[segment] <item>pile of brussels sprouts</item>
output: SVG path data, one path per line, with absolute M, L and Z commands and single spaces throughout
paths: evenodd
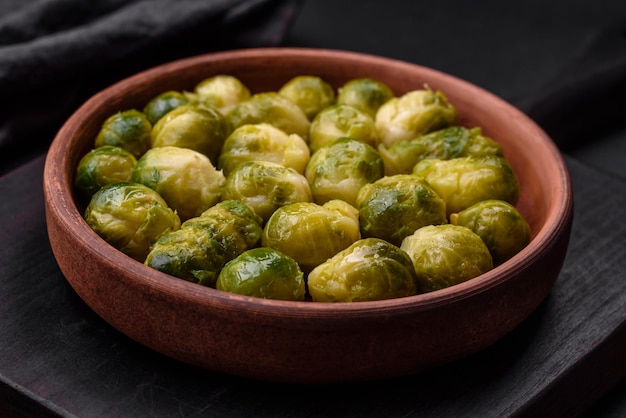
M 325 302 L 356 302 L 403 297 L 445 288 L 478 276 L 515 255 L 530 241 L 530 227 L 515 206 L 519 196 L 519 183 L 497 142 L 483 135 L 480 127 L 468 128 L 458 125 L 457 112 L 442 92 L 423 87 L 398 96 L 385 84 L 370 78 L 355 78 L 336 89 L 319 77 L 304 74 L 288 80 L 279 90 L 254 93 L 238 79 L 227 74 L 204 79 L 191 91 L 166 91 L 150 100 L 142 110 L 126 109 L 108 117 L 95 138 L 93 149 L 81 159 L 76 170 L 75 187 L 86 208 L 83 216 L 90 227 L 112 246 L 148 266 L 181 279 L 233 293 L 271 299 Z

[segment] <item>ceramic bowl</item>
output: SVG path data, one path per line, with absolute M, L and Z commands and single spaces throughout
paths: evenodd
M 564 261 L 572 222 L 572 193 L 568 171 L 559 151 L 549 137 L 523 113 L 491 93 L 458 78 L 423 66 L 380 57 L 343 51 L 311 49 L 274 48 L 229 51 L 193 57 L 162 65 L 125 79 L 93 96 L 69 118 L 52 143 L 45 164 L 44 185 L 47 226 L 52 250 L 60 268 L 74 290 L 99 316 L 125 335 L 155 351 L 188 364 L 246 378 L 289 383 L 323 383 L 361 381 L 403 376 L 456 360 L 483 349 L 505 336 L 530 315 L 551 291 Z M 427 85 L 446 94 L 459 113 L 462 126 L 481 126 L 484 134 L 498 141 L 521 182 L 521 196 L 517 207 L 530 223 L 533 237 L 529 245 L 510 260 L 480 276 L 449 288 L 415 296 L 382 301 L 335 304 L 268 300 L 226 293 L 168 276 L 122 254 L 96 235 L 84 221 L 72 188 L 77 161 L 93 146 L 93 140 L 104 119 L 117 111 L 142 107 L 149 99 L 166 90 L 191 90 L 199 81 L 216 74 L 234 74 L 254 92 L 276 90 L 291 77 L 304 74 L 318 75 L 336 87 L 355 77 L 372 77 L 388 84 L 398 94 Z

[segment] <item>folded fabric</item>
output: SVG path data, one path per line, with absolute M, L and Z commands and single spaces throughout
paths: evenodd
M 300 1 L 294 0 L 93 0 L 37 0 L 26 2 L 12 0 L 0 2 L 0 174 L 36 152 L 44 151 L 65 119 L 84 101 L 97 91 L 118 80 L 141 70 L 178 58 L 225 49 L 270 46 L 279 44 L 298 10 Z

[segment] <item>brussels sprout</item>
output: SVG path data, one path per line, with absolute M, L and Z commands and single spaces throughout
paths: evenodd
M 395 96 L 391 88 L 380 81 L 369 78 L 356 78 L 350 80 L 338 89 L 337 98 L 337 103 L 350 105 L 359 109 L 374 118 L 379 108 L 386 102 Z
M 183 221 L 200 214 L 220 200 L 221 189 L 226 181 L 223 173 L 215 168 L 207 156 L 191 149 L 172 146 L 164 146 L 150 149 L 138 160 L 132 173 L 131 181 L 143 184 L 157 191 L 165 200 L 171 208 L 176 210 Z
M 235 259 L 227 263 L 219 274 L 216 287 L 219 290 L 244 295 L 268 299 L 298 301 L 305 301 L 305 286 L 304 275 L 295 261 L 290 257 L 274 249 L 261 247 L 249 250 L 243 253 Z
M 349 246 L 360 238 L 358 219 L 358 211 L 347 203 L 340 200 L 334 200 L 321 205 L 309 202 L 303 202 L 287 205 L 277 209 L 267 222 L 264 228 L 262 239 L 262 246 L 275 248 L 295 259 L 304 270 L 309 271 L 337 253 Z
M 335 103 L 335 92 L 332 86 L 319 77 L 308 75 L 303 75 L 292 78 L 279 89 L 278 93 L 290 100 L 301 108 L 309 120 L 312 120 L 319 111 Z
M 138 158 L 149 149 L 151 145 L 150 138 L 152 126 L 146 116 L 141 112 L 135 109 L 129 109 L 115 114 L 106 119 L 98 133 L 95 139 L 94 146 L 96 148 L 106 145 L 118 146 L 130 152 L 134 157 Z
M 357 194 L 356 203 L 359 213 L 361 233 L 363 237 L 371 237 L 383 239 L 395 245 L 399 245 L 405 237 L 410 235 L 419 228 L 427 225 L 447 223 L 445 202 L 430 186 L 427 182 L 420 178 L 409 174 L 384 177 L 372 183 L 364 185 Z
M 406 252 L 412 260 L 421 291 L 428 292 L 445 288 L 474 278 L 492 269 L 493 265 L 492 257 L 482 239 L 468 228 L 450 224 L 443 225 L 433 225 L 422 227 L 403 240 L 400 248 Z
M 226 116 L 230 113 L 238 103 L 247 100 L 251 97 L 251 93 L 248 87 L 237 78 L 233 76 L 220 74 L 203 80 L 195 86 L 194 93 L 199 102 L 205 105 L 216 109 Z
M 192 104 L 179 106 L 164 115 L 153 127 L 151 137 L 152 148 L 168 146 L 174 146 L 192 149 L 206 155 L 215 165 L 225 140 L 231 131 L 230 125 L 224 116 L 216 110 Z
M 378 238 L 367 238 L 357 241 L 328 260 L 318 266 L 309 273 L 307 282 L 310 295 L 314 302 L 353 302 L 379 300 L 411 296 L 418 293 L 417 279 L 412 262 L 408 254 L 396 246 Z
M 107 184 L 97 191 L 92 197 L 84 213 L 84 218 L 90 227 L 107 242 L 117 249 L 140 262 L 144 261 L 152 245 L 157 241 L 160 236 L 180 227 L 180 219 L 157 192 L 143 185 L 125 182 Z
M 362 186 L 380 179 L 383 175 L 383 162 L 377 151 L 369 145 L 354 138 L 345 137 L 337 140 L 331 145 L 319 149 L 313 154 L 305 171 L 305 175 L 311 186 L 314 202 L 321 204 L 334 199 L 340 199 L 355 206 L 356 196 Z
M 131 174 L 136 162 L 136 158 L 129 152 L 119 147 L 106 145 L 91 150 L 80 159 L 76 172 L 75 185 L 80 194 L 85 197 L 90 197 L 103 186 L 109 184 L 119 182 L 129 182 L 131 179 Z
M 218 168 L 223 169 L 224 175 L 228 176 L 237 166 L 244 162 L 256 160 L 268 161 L 292 168 L 303 175 L 310 156 L 310 151 L 306 142 L 298 134 L 287 134 L 283 131 L 267 123 L 258 124 L 244 125 L 235 129 L 225 141 L 218 162 Z
M 420 161 L 427 158 L 448 159 L 469 156 L 476 156 L 489 155 L 504 156 L 501 146 L 492 139 L 482 135 L 482 129 L 478 127 L 469 129 L 461 126 L 453 126 L 422 135 L 407 141 L 397 141 L 387 147 L 380 143 L 378 150 L 383 160 L 386 175 L 403 174 L 411 173 L 414 166 Z
M 311 123 L 309 134 L 309 146 L 313 152 L 332 143 L 340 137 L 349 137 L 361 140 L 371 146 L 375 146 L 377 142 L 377 135 L 374 123 L 374 119 L 364 112 L 352 106 L 341 104 L 335 104 L 324 109 L 318 113 Z
M 455 124 L 457 120 L 457 111 L 448 101 L 443 92 L 427 89 L 409 91 L 401 96 L 390 99 L 379 108 L 375 118 L 375 125 L 379 135 L 380 143 L 387 147 L 397 141 L 410 140 L 419 135 L 427 133 Z
M 179 106 L 184 105 L 189 103 L 189 100 L 185 94 L 177 91 L 169 91 L 162 93 L 150 100 L 144 107 L 143 112 L 151 124 L 153 125 L 167 113 Z
M 282 130 L 288 134 L 297 134 L 307 141 L 309 132 L 310 122 L 305 114 L 300 107 L 285 97 L 276 92 L 265 92 L 252 95 L 249 99 L 238 103 L 230 113 L 228 119 L 234 129 L 246 124 L 268 123 Z
M 227 176 L 222 193 L 222 200 L 239 200 L 251 207 L 265 222 L 276 209 L 287 204 L 298 202 L 312 202 L 312 196 L 309 184 L 304 176 L 291 168 L 267 161 L 250 161 L 241 164 Z
M 503 157 L 493 156 L 483 156 L 477 157 L 469 156 L 449 160 L 431 159 L 422 160 L 413 168 L 413 174 L 424 178 L 431 186 L 446 202 L 447 215 L 461 211 L 478 202 L 490 199 L 503 200 L 515 205 L 519 196 L 519 182 L 508 162 Z
M 260 240 L 262 232 L 261 219 L 248 207 L 243 203 L 235 201 L 223 201 L 210 208 L 197 217 L 192 218 L 184 222 L 179 230 L 173 231 L 161 236 L 152 248 L 145 261 L 145 265 L 179 278 L 206 286 L 214 287 L 219 273 L 226 263 L 239 255 L 244 251 L 255 247 Z
M 531 236 L 530 226 L 526 220 L 513 205 L 501 200 L 487 200 L 477 203 L 460 212 L 450 215 L 450 223 L 467 227 L 482 238 L 490 252 L 496 265 L 500 264 L 514 256 L 530 242 Z

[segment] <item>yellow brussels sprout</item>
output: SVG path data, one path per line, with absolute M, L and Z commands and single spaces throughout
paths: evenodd
M 320 77 L 308 75 L 301 75 L 291 79 L 282 86 L 278 91 L 279 94 L 287 98 L 300 107 L 303 111 L 310 121 L 324 108 L 334 104 L 335 100 L 335 92 L 331 85 L 326 82 Z
M 418 293 L 417 280 L 412 261 L 406 252 L 386 241 L 374 238 L 366 238 L 357 241 L 315 268 L 309 273 L 307 282 L 310 295 L 314 302 L 354 302 L 379 300 L 411 296 Z
M 139 158 L 146 151 L 151 147 L 151 133 L 152 125 L 143 113 L 135 109 L 129 109 L 112 115 L 105 120 L 94 141 L 94 147 L 97 148 L 106 145 L 118 146 L 130 152 L 135 158 Z
M 358 211 L 347 203 L 340 200 L 334 200 L 321 205 L 310 202 L 303 202 L 286 205 L 276 210 L 265 225 L 262 238 L 262 246 L 274 248 L 295 259 L 304 271 L 308 271 L 349 246 L 360 238 L 358 218 Z
M 375 124 L 379 137 L 380 143 L 387 147 L 398 141 L 411 140 L 417 136 L 456 124 L 457 120 L 457 111 L 447 100 L 444 94 L 440 91 L 434 91 L 430 89 L 421 89 L 408 92 L 401 96 L 390 99 L 379 108 L 375 118 Z
M 531 236 L 530 226 L 526 220 L 513 205 L 501 200 L 486 200 L 477 203 L 460 212 L 450 215 L 450 223 L 467 227 L 480 236 L 487 246 L 496 265 L 500 264 L 514 256 L 530 242 Z
M 95 192 L 105 185 L 118 182 L 130 182 L 132 171 L 136 163 L 136 158 L 129 152 L 119 147 L 106 145 L 91 150 L 80 159 L 76 172 L 75 185 L 81 196 L 90 198 Z
M 363 237 L 370 237 L 383 239 L 395 245 L 399 245 L 406 236 L 410 235 L 419 228 L 427 225 L 447 223 L 445 202 L 425 180 L 409 174 L 384 177 L 372 183 L 366 184 L 360 189 L 356 199 L 356 206 L 359 211 L 361 233 Z
M 84 213 L 84 218 L 87 224 L 102 238 L 117 249 L 138 261 L 143 262 L 153 244 L 163 235 L 180 227 L 180 219 L 157 192 L 141 184 L 123 182 L 108 184 L 97 191 L 92 197 Z
M 133 170 L 131 178 L 133 182 L 144 184 L 158 192 L 165 200 L 171 208 L 176 210 L 178 214 L 183 221 L 200 214 L 215 204 L 220 201 L 221 190 L 225 182 L 224 174 L 215 168 L 207 156 L 191 149 L 172 146 L 164 146 L 148 150 L 137 162 Z
M 406 252 L 412 260 L 421 290 L 427 292 L 438 290 L 472 279 L 492 269 L 493 265 L 492 258 L 485 244 L 479 236 L 466 227 L 449 224 L 442 225 L 431 225 L 420 228 L 403 240 L 400 248 Z
M 244 162 L 256 160 L 273 162 L 291 168 L 304 175 L 305 168 L 310 158 L 310 151 L 306 142 L 298 134 L 289 134 L 267 123 L 242 125 L 233 131 L 225 141 L 218 162 L 218 168 L 222 169 L 225 176 L 229 175 L 235 168 Z
M 489 155 L 504 156 L 501 146 L 492 139 L 482 135 L 482 128 L 476 127 L 471 129 L 460 126 L 452 126 L 419 136 L 410 140 L 393 142 L 389 148 L 380 143 L 378 150 L 384 162 L 385 175 L 404 174 L 411 173 L 415 165 L 420 161 L 427 158 L 448 159 L 469 156 L 476 156 Z
M 430 159 L 423 160 L 416 165 L 413 170 L 414 175 L 424 178 L 430 185 L 446 202 L 447 216 L 455 212 L 459 212 L 480 201 L 491 199 L 503 200 L 515 205 L 519 197 L 519 182 L 511 167 L 504 157 L 486 155 L 488 156 L 472 157 L 474 156 L 455 158 L 450 160 Z
M 331 145 L 318 149 L 312 156 L 306 168 L 305 175 L 311 186 L 314 202 L 321 204 L 334 199 L 340 199 L 355 206 L 357 193 L 363 185 L 373 182 L 383 177 L 383 162 L 377 151 L 369 145 L 354 138 L 345 137 L 337 140 Z
M 153 127 L 151 135 L 151 144 L 153 148 L 169 146 L 173 146 L 195 150 L 205 155 L 215 164 L 225 140 L 231 131 L 230 125 L 224 116 L 217 110 L 193 104 L 179 106 L 165 114 Z
M 304 301 L 306 293 L 304 275 L 295 260 L 277 250 L 270 248 L 260 247 L 246 251 L 233 260 L 228 262 L 221 271 L 217 280 L 216 289 L 224 291 L 249 296 L 267 299 L 298 301 Z
M 282 130 L 288 134 L 297 134 L 308 142 L 308 137 L 310 122 L 301 108 L 290 100 L 276 92 L 265 92 L 254 94 L 248 99 L 237 104 L 227 117 L 234 129 L 247 124 L 268 123 Z
M 204 105 L 214 108 L 226 116 L 230 113 L 238 103 L 247 100 L 251 97 L 251 93 L 248 87 L 237 78 L 231 75 L 220 74 L 203 80 L 195 86 L 194 91 L 196 100 Z
M 343 104 L 335 104 L 320 111 L 311 123 L 309 134 L 309 146 L 313 152 L 325 146 L 329 145 L 341 137 L 349 137 L 361 140 L 371 146 L 375 146 L 378 138 L 373 118 L 366 113 L 352 106 Z
M 337 98 L 337 103 L 350 105 L 357 108 L 375 118 L 378 109 L 386 102 L 395 96 L 391 88 L 384 83 L 370 78 L 356 78 L 350 80 L 338 89 Z
M 309 184 L 305 177 L 294 169 L 271 162 L 265 161 L 250 161 L 241 164 L 227 176 L 222 193 L 222 200 L 238 200 L 245 203 L 254 210 L 256 214 L 262 218 L 264 223 L 270 217 L 273 212 L 282 206 L 297 202 L 312 202 L 312 196 Z

